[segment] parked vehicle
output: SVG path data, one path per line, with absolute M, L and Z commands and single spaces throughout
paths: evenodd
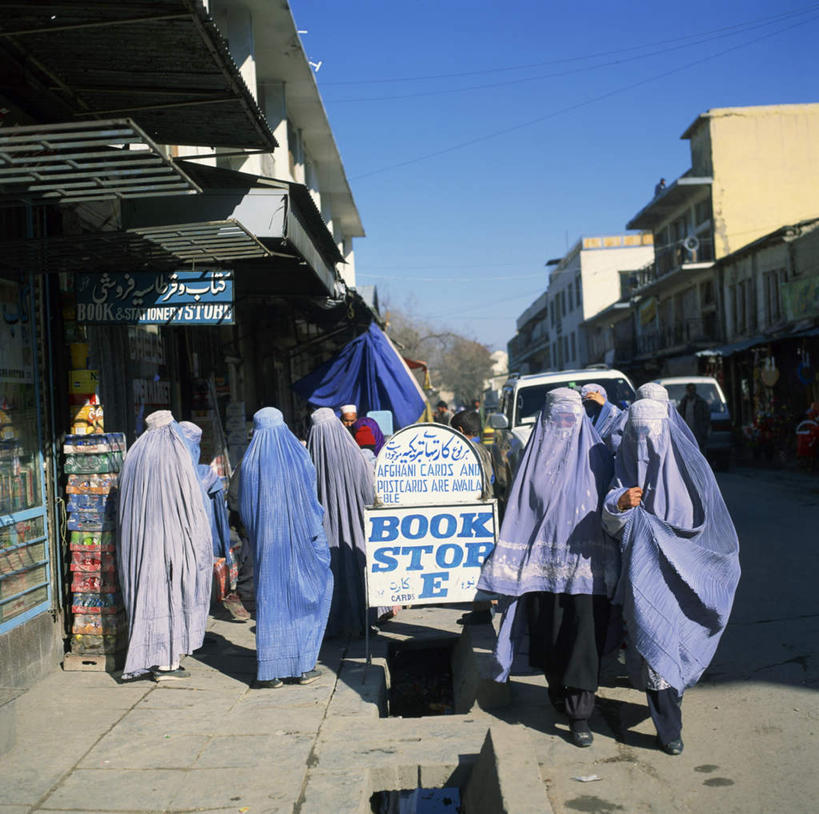
M 579 390 L 583 385 L 594 382 L 604 387 L 609 401 L 621 408 L 627 408 L 635 398 L 634 388 L 628 377 L 617 369 L 596 369 L 567 370 L 510 377 L 503 386 L 499 412 L 490 415 L 487 422 L 495 431 L 493 450 L 496 472 L 496 481 L 501 481 L 496 471 L 507 462 L 510 469 L 508 482 L 516 470 L 523 450 L 531 434 L 535 422 L 545 402 L 546 393 L 560 387 L 568 387 Z
M 697 393 L 708 403 L 711 417 L 710 430 L 706 443 L 706 456 L 719 468 L 730 468 L 733 442 L 731 419 L 726 399 L 718 381 L 712 377 L 698 376 L 659 378 L 654 380 L 668 390 L 670 400 L 678 407 L 686 392 L 686 385 L 693 383 L 696 387 Z

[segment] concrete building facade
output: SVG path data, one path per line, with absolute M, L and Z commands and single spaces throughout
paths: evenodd
M 517 322 L 518 333 L 509 343 L 510 370 L 521 373 L 533 373 L 543 370 L 585 367 L 591 359 L 586 334 L 581 326 L 588 318 L 616 302 L 621 295 L 621 275 L 629 276 L 650 261 L 653 253 L 651 234 L 638 233 L 604 236 L 582 237 L 564 257 L 552 264 L 547 290 L 522 313 Z

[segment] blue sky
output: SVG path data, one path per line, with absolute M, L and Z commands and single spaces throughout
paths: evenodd
M 546 259 L 560 256 L 582 235 L 623 232 L 627 220 L 647 203 L 660 176 L 671 180 L 689 168 L 688 144 L 678 138 L 700 112 L 717 107 L 817 101 L 819 3 L 692 0 L 684 4 L 623 2 L 550 2 L 347 0 L 292 0 L 291 5 L 309 59 L 323 62 L 316 76 L 367 234 L 355 244 L 358 284 L 377 284 L 382 299 L 427 321 L 503 349 L 515 331 L 515 318 L 547 286 Z

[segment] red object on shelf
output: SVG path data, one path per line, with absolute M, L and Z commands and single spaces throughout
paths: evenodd
M 85 572 L 74 572 L 71 587 L 72 592 L 79 593 L 109 593 L 117 590 L 118 586 L 116 574 L 112 572 L 91 573 Z
M 819 422 L 811 419 L 808 419 L 801 422 L 796 428 L 797 442 L 797 456 L 805 458 L 816 457 L 819 446 Z
M 107 572 L 112 572 L 116 570 L 116 556 L 114 551 L 102 551 L 98 549 L 89 549 L 87 546 L 77 550 L 72 550 L 70 568 L 71 572 L 90 572 L 94 573 Z

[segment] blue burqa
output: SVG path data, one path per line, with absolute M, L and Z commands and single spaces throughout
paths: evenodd
M 259 681 L 298 676 L 315 666 L 328 617 L 333 589 L 329 550 L 322 522 L 323 510 L 317 500 L 315 470 L 306 449 L 286 426 L 280 410 L 264 407 L 255 414 L 253 436 L 241 462 L 239 489 L 240 515 L 253 546 L 257 623 L 256 638 Z
M 320 408 L 311 415 L 312 426 L 308 436 L 307 447 L 316 469 L 318 499 L 325 510 L 324 527 L 330 548 L 332 573 L 334 580 L 333 599 L 327 629 L 327 636 L 348 635 L 362 636 L 365 623 L 366 602 L 364 573 L 366 557 L 363 511 L 364 507 L 373 503 L 374 495 L 372 468 L 367 464 L 351 434 L 330 408 Z
M 612 456 L 591 424 L 577 390 L 558 388 L 547 393 L 546 402 L 527 445 L 510 493 L 497 545 L 483 565 L 478 588 L 516 599 L 527 593 L 540 592 L 612 596 L 620 573 L 618 545 L 603 532 L 600 519 L 601 504 L 613 474 Z M 512 600 L 505 611 L 498 639 L 496 655 L 500 668 L 499 680 L 505 680 L 512 662 L 515 619 L 519 602 Z
M 586 412 L 598 434 L 611 451 L 615 453 L 619 445 L 622 433 L 619 418 L 623 411 L 608 400 L 607 394 L 603 386 L 592 382 L 582 386 L 580 392 Z M 591 400 L 585 400 L 586 395 L 591 392 L 600 393 L 606 400 L 602 406 Z
M 604 503 L 603 522 L 609 532 L 621 538 L 623 566 L 615 601 L 622 606 L 629 641 L 653 671 L 680 693 L 695 683 L 711 661 L 729 616 L 740 573 L 737 534 L 710 467 L 697 446 L 669 416 L 667 404 L 644 398 L 631 405 L 620 450 L 615 463 L 615 481 Z M 620 512 L 616 503 L 625 490 L 638 485 L 643 489 L 642 505 Z
M 212 565 L 210 528 L 201 495 L 199 480 L 184 440 L 170 411 L 158 411 L 146 417 L 146 430 L 127 453 L 120 476 L 118 553 L 119 576 L 128 619 L 129 641 L 123 677 L 130 678 L 148 671 L 151 667 L 173 664 L 181 654 L 189 654 L 202 645 L 210 600 Z
M 225 558 L 229 569 L 233 560 L 230 548 L 230 529 L 223 484 L 216 472 L 207 464 L 200 464 L 202 428 L 192 422 L 182 421 L 179 425 L 179 429 L 183 436 L 197 470 L 206 511 L 209 518 L 212 538 L 213 556 Z

